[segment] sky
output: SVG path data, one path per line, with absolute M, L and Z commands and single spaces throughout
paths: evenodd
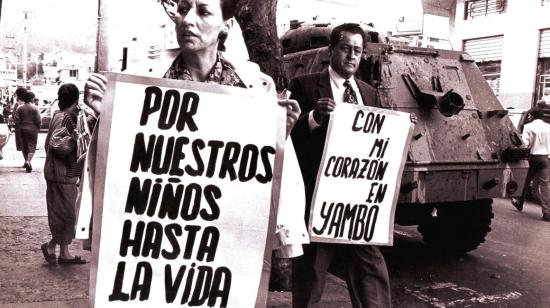
M 24 11 L 28 11 L 28 24 L 31 38 L 46 40 L 51 37 L 67 37 L 71 39 L 78 38 L 94 41 L 97 24 L 97 9 L 98 1 L 94 0 L 3 0 L 0 24 L 0 42 L 5 42 L 5 35 L 21 35 L 24 18 Z M 318 22 L 373 22 L 379 31 L 395 30 L 395 21 L 402 15 L 412 14 L 417 11 L 419 1 L 403 0 L 278 0 L 277 23 L 280 29 L 288 29 L 288 23 L 292 19 L 309 22 L 316 18 Z M 162 8 L 156 0 L 104 0 L 103 5 L 108 7 L 110 25 L 124 32 L 140 32 L 140 29 L 147 28 L 160 22 L 169 22 Z
M 333 23 L 350 22 L 356 22 L 373 23 L 379 32 L 395 31 L 395 22 L 402 16 L 408 16 L 410 17 L 422 15 L 422 6 L 420 0 L 313 0 L 278 0 L 278 13 L 277 22 L 280 27 L 287 24 L 289 20 L 295 19 L 307 22 L 312 22 L 315 16 L 317 22 L 329 22 Z

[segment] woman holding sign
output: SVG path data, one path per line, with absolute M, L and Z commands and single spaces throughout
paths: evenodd
M 275 95 L 275 88 L 272 78 L 260 72 L 256 64 L 246 61 L 239 61 L 232 63 L 226 59 L 224 52 L 228 32 L 237 24 L 233 18 L 235 10 L 235 0 L 179 0 L 175 6 L 176 10 L 169 14 L 175 23 L 175 27 L 179 49 L 179 53 L 168 69 L 164 71 L 163 78 L 211 83 L 246 88 Z M 297 224 L 298 228 L 285 226 L 280 228 L 285 231 L 280 233 L 298 240 L 292 243 L 298 244 L 298 253 L 290 248 L 282 255 L 291 256 L 301 253 L 301 243 L 308 242 L 304 222 L 299 219 L 303 217 L 304 201 L 303 189 L 298 188 L 294 193 L 287 193 L 283 184 L 281 196 L 295 195 L 300 201 L 291 205 L 294 209 L 280 209 L 279 216 L 285 212 L 286 221 L 293 221 L 287 225 Z M 102 74 L 92 74 L 85 85 L 85 101 L 98 115 L 101 111 L 101 104 L 106 88 L 107 80 Z M 296 100 L 283 98 L 278 100 L 279 105 L 285 107 L 287 111 L 286 131 L 288 136 L 300 113 L 300 108 Z M 292 177 L 294 181 L 301 181 L 301 175 L 296 171 Z M 303 187 L 303 183 L 291 183 L 286 186 Z M 289 164 L 285 153 L 285 171 Z M 292 148 L 291 144 L 287 143 L 286 149 Z M 278 225 L 288 224 L 279 220 Z M 282 239 L 280 244 L 285 244 L 285 239 Z M 278 202 L 281 208 L 284 201 Z M 299 170 L 296 161 L 295 170 Z M 302 213 L 294 214 L 301 209 Z
M 236 22 L 233 17 L 235 10 L 235 0 L 180 0 L 177 4 L 176 12 L 170 13 L 175 23 L 175 27 L 179 49 L 179 54 L 165 73 L 163 78 L 203 82 L 210 82 L 224 85 L 263 90 L 274 94 L 274 83 L 270 77 L 260 72 L 258 66 L 249 61 L 235 65 L 229 62 L 221 51 L 225 50 L 224 43 L 230 30 Z M 100 74 L 92 74 L 85 86 L 86 102 L 96 113 L 100 114 L 100 104 L 106 87 L 107 79 Z M 280 99 L 279 104 L 287 108 L 287 133 L 289 133 L 300 113 L 299 105 L 296 100 Z

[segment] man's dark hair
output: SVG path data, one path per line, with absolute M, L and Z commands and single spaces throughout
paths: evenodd
M 71 83 L 67 83 L 60 86 L 58 90 L 58 105 L 61 111 L 62 110 L 63 110 L 78 102 L 79 96 L 79 90 L 77 86 Z
M 15 92 L 15 96 L 16 94 L 18 98 L 21 98 L 24 93 L 28 91 L 26 89 L 22 87 L 18 87 Z
M 544 115 L 544 112 L 542 108 L 536 107 L 537 108 L 533 108 L 533 110 L 531 112 L 531 116 L 535 119 L 542 119 Z
M 366 41 L 366 36 L 364 31 L 358 24 L 352 23 L 344 23 L 334 28 L 331 33 L 330 38 L 329 49 L 332 50 L 338 43 L 342 38 L 342 32 L 348 32 L 354 34 L 359 34 L 362 36 L 363 44 L 363 48 L 364 48 Z
M 33 92 L 25 90 L 25 91 L 20 94 L 22 95 L 18 95 L 19 98 L 26 103 L 32 102 L 35 97 L 35 94 Z

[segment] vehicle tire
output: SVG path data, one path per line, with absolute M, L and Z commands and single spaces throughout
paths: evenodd
M 436 204 L 437 212 L 437 217 L 428 217 L 419 224 L 418 231 L 422 234 L 424 242 L 428 245 L 436 249 L 446 253 L 457 254 L 464 254 L 476 248 L 485 241 L 485 237 L 491 230 L 491 221 L 494 216 L 492 209 L 492 199 L 482 199 L 462 203 L 444 204 Z

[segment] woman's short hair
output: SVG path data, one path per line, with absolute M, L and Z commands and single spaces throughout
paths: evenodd
M 26 90 L 25 91 L 21 93 L 18 97 L 19 98 L 26 103 L 28 103 L 32 102 L 35 97 L 35 95 L 33 92 Z
M 26 89 L 22 87 L 18 87 L 15 92 L 15 95 L 20 98 L 22 97 L 23 93 L 27 92 L 27 90 Z
M 58 90 L 58 105 L 61 110 L 63 110 L 78 102 L 79 96 L 79 90 L 77 86 L 71 83 L 67 83 L 60 86 Z
M 366 41 L 366 36 L 364 31 L 358 24 L 352 23 L 345 23 L 338 26 L 333 29 L 330 36 L 330 40 L 329 49 L 332 50 L 338 43 L 342 38 L 342 32 L 348 32 L 354 34 L 359 34 L 362 36 L 363 44 L 363 48 L 364 48 Z
M 220 0 L 222 15 L 223 20 L 227 20 L 235 16 L 236 10 L 236 1 L 234 0 Z
M 539 107 L 535 107 L 530 113 L 533 118 L 536 119 L 542 119 L 544 115 L 544 113 L 543 109 Z

